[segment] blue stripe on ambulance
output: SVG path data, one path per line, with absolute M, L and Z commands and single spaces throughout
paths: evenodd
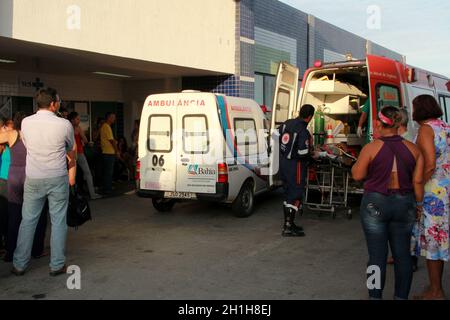
M 242 160 L 245 157 L 238 157 L 238 151 L 234 144 L 234 137 L 230 136 L 232 131 L 230 127 L 230 120 L 227 116 L 227 112 L 225 98 L 222 96 L 216 96 L 216 97 L 220 112 L 220 120 L 223 131 L 223 134 L 227 144 L 228 148 L 237 160 L 242 165 L 259 176 L 260 178 L 265 179 L 265 177 L 259 175 L 256 171 L 256 166 L 252 166 L 251 164 L 247 163 L 245 159 L 243 163 Z

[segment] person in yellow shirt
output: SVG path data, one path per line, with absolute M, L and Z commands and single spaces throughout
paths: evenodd
M 114 137 L 111 127 L 116 121 L 116 115 L 111 112 L 106 114 L 105 122 L 100 129 L 100 136 L 102 153 L 103 161 L 103 194 L 107 195 L 112 193 L 112 185 L 114 169 L 116 158 L 120 158 L 119 148 L 118 150 L 117 142 Z

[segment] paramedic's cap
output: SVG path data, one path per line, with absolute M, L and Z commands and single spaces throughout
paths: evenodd
M 310 104 L 306 104 L 302 106 L 299 113 L 299 117 L 303 119 L 308 119 L 306 118 L 311 117 L 313 116 L 315 112 L 315 108 L 311 105 Z

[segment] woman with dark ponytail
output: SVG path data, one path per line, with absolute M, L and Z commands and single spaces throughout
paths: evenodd
M 398 130 L 402 117 L 397 107 L 386 106 L 378 114 L 376 125 L 381 137 L 365 146 L 352 170 L 352 175 L 355 180 L 364 180 L 364 194 L 361 204 L 361 220 L 366 239 L 369 254 L 368 271 L 368 277 L 372 276 L 373 270 L 377 270 L 381 278 L 378 286 L 368 286 L 370 299 L 382 299 L 382 295 L 386 276 L 386 266 L 388 254 L 388 246 L 390 245 L 394 259 L 395 277 L 395 299 L 408 299 L 413 273 L 413 263 L 410 252 L 411 235 L 414 224 L 420 214 L 420 205 L 423 200 L 423 168 L 424 164 L 422 154 L 417 146 L 398 135 Z

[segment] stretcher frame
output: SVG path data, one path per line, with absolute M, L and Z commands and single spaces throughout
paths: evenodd
M 314 166 L 315 168 L 315 179 L 311 179 L 311 174 L 309 169 L 308 171 L 304 205 L 306 205 L 309 210 L 331 213 L 334 220 L 337 214 L 337 208 L 341 208 L 345 210 L 348 219 L 352 219 L 353 216 L 351 207 L 348 206 L 348 200 L 350 173 L 350 168 L 344 166 L 337 161 L 327 158 L 319 160 Z M 309 197 L 311 189 L 321 192 L 321 199 L 319 203 L 311 202 Z

